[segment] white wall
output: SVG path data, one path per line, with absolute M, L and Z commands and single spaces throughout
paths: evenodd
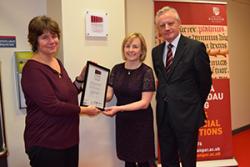
M 63 46 L 64 60 L 64 64 L 70 75 L 73 79 L 78 74 L 87 60 L 90 60 L 96 62 L 101 65 L 111 68 L 116 64 L 122 61 L 121 56 L 121 44 L 125 34 L 124 1 L 122 0 L 74 0 L 74 4 L 72 1 L 62 1 Z M 85 116 L 81 117 L 80 132 L 80 166 L 85 167 L 116 167 L 123 166 L 116 156 L 115 145 L 114 122 L 114 118 L 109 118 L 100 114 L 99 116 L 90 118 Z M 86 10 L 101 12 L 108 12 L 108 35 L 107 39 L 103 39 L 89 40 L 85 38 L 85 14 Z
M 0 0 L 0 35 L 5 36 L 16 36 L 16 48 L 0 48 L 1 73 L 2 79 L 3 102 L 5 121 L 6 134 L 8 151 L 9 152 L 8 159 L 8 167 L 28 167 L 28 160 L 26 155 L 24 151 L 23 132 L 24 128 L 24 111 L 19 110 L 18 105 L 17 96 L 15 74 L 14 69 L 14 51 L 23 51 L 30 50 L 30 47 L 27 41 L 27 26 L 31 18 L 36 15 L 46 14 L 46 2 L 43 0 L 21 0 Z

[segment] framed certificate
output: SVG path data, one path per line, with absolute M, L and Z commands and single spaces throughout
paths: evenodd
M 91 105 L 95 106 L 101 110 L 104 110 L 106 101 L 106 96 L 108 80 L 109 75 L 110 71 L 109 69 L 89 61 L 88 60 L 87 65 L 85 77 L 85 84 L 84 84 L 81 98 L 80 105 L 82 106 L 86 106 Z

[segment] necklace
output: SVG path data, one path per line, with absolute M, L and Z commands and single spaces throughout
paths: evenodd
M 58 77 L 61 78 L 62 78 L 62 74 L 60 73 L 58 73 Z
M 127 71 L 127 75 L 131 75 L 133 71 L 134 71 L 140 67 L 142 63 L 140 62 L 139 64 L 135 66 L 131 66 L 130 69 L 128 66 L 126 69 L 126 63 L 125 65 L 125 66 L 124 66 Z

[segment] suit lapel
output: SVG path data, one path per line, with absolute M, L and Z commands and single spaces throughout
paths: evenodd
M 163 42 L 163 43 L 159 45 L 158 50 L 158 55 L 157 53 L 158 58 L 156 59 L 158 59 L 161 70 L 162 71 L 166 70 L 165 69 L 165 67 L 163 61 L 163 57 L 165 45 L 165 42 Z

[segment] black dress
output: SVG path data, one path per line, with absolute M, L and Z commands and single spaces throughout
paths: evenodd
M 146 109 L 134 111 L 122 112 L 118 112 L 116 116 L 116 144 L 117 154 L 118 158 L 125 161 L 134 162 L 143 162 L 151 160 L 154 160 L 155 156 L 154 140 L 153 119 L 153 113 L 151 105 Z M 142 64 L 139 68 L 132 70 L 125 69 L 125 62 L 114 66 L 111 72 L 109 84 L 113 89 L 115 95 L 117 99 L 117 106 L 122 105 L 138 101 L 141 99 L 142 92 L 155 91 L 155 83 L 152 69 L 148 65 Z

